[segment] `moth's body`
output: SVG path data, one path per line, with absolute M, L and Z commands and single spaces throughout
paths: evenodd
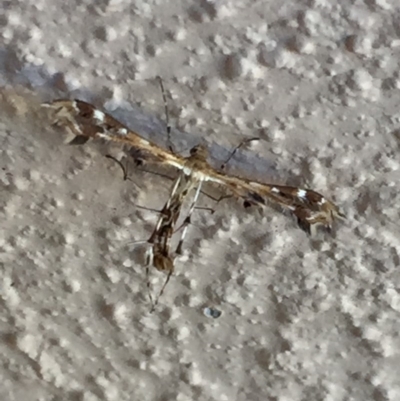
M 191 217 L 196 205 L 201 189 L 202 184 L 205 179 L 204 174 L 199 171 L 199 166 L 206 162 L 207 154 L 206 148 L 197 146 L 191 149 L 191 154 L 185 161 L 185 165 L 173 185 L 169 198 L 160 213 L 160 217 L 153 232 L 148 241 L 149 246 L 146 257 L 146 266 L 152 265 L 155 269 L 167 272 L 167 277 L 154 303 L 149 291 L 150 298 L 153 310 L 157 304 L 160 296 L 161 296 L 173 272 L 175 255 L 181 253 L 183 243 Z M 182 226 L 182 234 L 175 252 L 171 253 L 171 239 L 176 230 L 176 225 L 180 216 L 184 202 L 189 196 L 194 189 L 196 189 L 194 196 L 187 215 Z M 149 288 L 149 280 L 147 284 Z

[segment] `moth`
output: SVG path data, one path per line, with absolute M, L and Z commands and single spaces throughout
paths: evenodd
M 246 207 L 253 206 L 267 207 L 269 205 L 276 206 L 294 216 L 300 228 L 311 235 L 317 227 L 321 226 L 330 232 L 335 219 L 344 219 L 343 214 L 333 202 L 314 190 L 255 181 L 225 173 L 223 168 L 217 169 L 210 165 L 207 159 L 208 153 L 205 146 L 199 145 L 192 148 L 188 157 L 177 154 L 171 149 L 167 150 L 144 138 L 121 123 L 110 115 L 81 100 L 69 100 L 61 99 L 42 105 L 53 113 L 53 124 L 66 128 L 68 135 L 66 143 L 80 145 L 85 143 L 90 139 L 101 139 L 129 145 L 133 150 L 133 155 L 138 163 L 150 162 L 173 167 L 179 171 L 178 175 L 172 187 L 169 197 L 161 211 L 160 216 L 150 237 L 146 242 L 148 246 L 146 253 L 146 269 L 147 285 L 152 311 L 154 310 L 174 271 L 175 256 L 181 253 L 184 240 L 203 185 L 206 181 L 219 186 L 234 197 L 241 199 Z M 149 275 L 149 266 L 166 273 L 167 276 L 154 302 L 151 293 Z M 186 217 L 181 228 L 181 237 L 175 251 L 171 251 L 171 240 L 177 229 L 176 225 L 180 217 L 184 201 L 188 198 L 195 191 Z M 234 155 L 239 145 L 222 166 Z

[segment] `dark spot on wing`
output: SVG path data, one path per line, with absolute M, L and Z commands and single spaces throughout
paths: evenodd
M 297 222 L 299 227 L 305 232 L 310 235 L 311 233 L 311 228 L 310 224 L 306 221 L 300 218 L 297 218 Z
M 85 119 L 92 119 L 94 111 L 94 107 L 91 105 L 85 102 L 79 100 L 75 100 L 76 104 L 79 110 L 79 116 Z
M 258 194 L 254 192 L 250 193 L 249 194 L 249 195 L 252 199 L 253 200 L 257 203 L 265 205 L 265 200 Z
M 74 139 L 69 142 L 70 145 L 82 145 L 86 143 L 90 138 L 86 136 L 80 135 L 76 136 L 75 135 Z

